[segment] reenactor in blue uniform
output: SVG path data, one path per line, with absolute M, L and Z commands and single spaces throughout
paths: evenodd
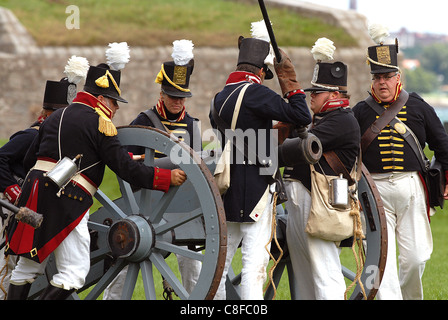
M 31 169 L 26 177 L 18 205 L 27 207 L 43 215 L 44 219 L 40 228 L 33 229 L 19 222 L 11 227 L 8 233 L 7 254 L 20 255 L 20 259 L 12 274 L 9 291 L 9 299 L 26 299 L 31 284 L 38 274 L 43 273 L 49 255 L 54 252 L 58 271 L 42 294 L 40 299 L 65 299 L 75 290 L 82 287 L 90 267 L 90 235 L 87 227 L 88 211 L 93 202 L 93 196 L 102 181 L 106 165 L 120 177 L 138 187 L 159 190 L 166 192 L 171 185 L 181 185 L 186 179 L 185 173 L 180 169 L 169 170 L 146 166 L 131 159 L 127 151 L 119 142 L 116 129 L 111 120 L 119 107 L 117 101 L 128 102 L 121 97 L 120 81 L 121 71 L 112 69 L 107 63 L 89 67 L 84 92 L 79 92 L 71 105 L 66 108 L 57 110 L 41 126 L 38 137 L 30 148 L 24 161 L 25 169 Z M 63 189 L 44 175 L 53 169 L 57 161 L 65 158 L 74 159 L 79 155 L 83 156 L 77 160 L 78 172 Z
M 4 190 L 2 194 L 14 205 L 20 194 L 23 182 L 27 173 L 24 168 L 23 163 L 26 153 L 35 138 L 38 134 L 39 127 L 45 119 L 58 109 L 67 107 L 73 100 L 76 94 L 77 89 L 77 85 L 80 81 L 84 81 L 89 67 L 87 59 L 80 57 L 72 56 L 69 60 L 65 68 L 66 77 L 58 81 L 47 80 L 43 100 L 43 108 L 37 120 L 27 129 L 17 132 L 11 136 L 10 140 L 0 149 L 0 190 Z M 16 263 L 16 257 L 12 256 L 7 256 L 8 267 L 5 272 L 6 276 L 3 284 L 5 291 L 8 287 L 10 274 Z M 3 232 L 6 227 L 11 216 L 8 215 L 3 218 L 2 225 L 2 246 L 5 245 Z M 4 293 L 0 291 L 0 297 Z
M 273 120 L 276 120 L 301 126 L 308 125 L 312 119 L 305 100 L 305 95 L 296 79 L 295 70 L 288 56 L 283 52 L 281 63 L 274 65 L 282 92 L 281 96 L 262 84 L 264 80 L 273 78 L 273 74 L 268 65 L 273 63 L 274 58 L 270 53 L 270 42 L 257 38 L 246 38 L 240 37 L 238 42 L 239 50 L 237 69 L 230 74 L 222 91 L 215 96 L 213 107 L 224 122 L 230 127 L 239 94 L 245 85 L 249 85 L 246 89 L 236 123 L 236 130 L 254 133 L 257 140 L 249 143 L 251 148 L 260 155 L 263 148 L 266 156 L 274 151 L 271 144 L 273 124 Z M 241 242 L 242 260 L 242 270 L 241 299 L 263 299 L 263 288 L 269 256 L 265 248 L 269 241 L 271 232 L 273 207 L 272 196 L 276 184 L 270 184 L 268 175 L 260 174 L 261 166 L 265 165 L 259 161 L 251 162 L 244 156 L 244 161 L 231 164 L 230 186 L 223 196 L 223 200 L 227 219 L 228 241 L 226 264 L 218 291 L 215 299 L 226 299 L 225 284 L 227 272 L 235 252 Z M 212 127 L 217 128 L 217 123 L 213 118 L 213 108 L 210 115 Z M 234 145 L 232 154 L 237 155 L 237 150 Z M 264 138 L 258 135 L 263 134 Z

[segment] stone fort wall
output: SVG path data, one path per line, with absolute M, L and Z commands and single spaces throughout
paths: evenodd
M 91 66 L 105 61 L 105 51 L 107 44 L 103 47 L 38 47 L 23 27 L 9 10 L 0 7 L 0 138 L 7 139 L 15 132 L 28 127 L 36 118 L 41 109 L 46 80 L 59 80 L 64 76 L 63 71 L 67 61 L 73 55 L 82 56 L 88 59 Z M 171 47 L 144 48 L 140 47 L 131 47 L 131 60 L 122 72 L 121 84 L 122 96 L 130 102 L 126 104 L 120 104 L 120 109 L 113 121 L 117 126 L 129 124 L 138 113 L 155 104 L 159 98 L 160 86 L 153 82 L 163 61 L 171 60 Z M 195 58 L 194 72 L 190 80 L 190 88 L 194 96 L 186 101 L 188 113 L 201 120 L 202 131 L 210 127 L 208 117 L 210 100 L 224 85 L 229 73 L 235 69 L 238 52 L 237 48 L 217 49 L 197 46 L 194 50 Z M 366 36 L 361 34 L 359 47 L 336 50 L 335 59 L 343 61 L 349 66 L 349 90 L 352 97 L 352 105 L 366 96 L 370 85 L 369 69 L 366 63 Z M 297 77 L 304 88 L 309 87 L 315 63 L 310 53 L 310 48 L 295 48 L 283 48 L 290 57 L 296 68 Z M 351 25 L 346 27 L 353 32 L 353 24 L 365 26 L 365 18 L 355 13 L 342 11 L 344 15 L 352 14 Z M 281 92 L 276 77 L 264 83 L 277 92 Z M 285 2 L 280 5 L 290 5 L 291 0 L 275 0 L 274 2 Z M 325 10 L 320 9 L 319 14 L 324 16 Z M 82 90 L 83 83 L 79 83 L 78 90 Z M 345 15 L 343 20 L 348 20 Z

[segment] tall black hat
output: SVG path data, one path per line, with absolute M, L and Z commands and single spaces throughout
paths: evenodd
M 269 80 L 273 78 L 273 73 L 268 67 L 265 61 L 268 56 L 270 52 L 270 43 L 266 41 L 260 39 L 252 38 L 245 38 L 241 35 L 238 40 L 239 53 L 237 65 L 243 64 L 247 64 L 252 65 L 260 69 L 263 67 L 266 73 L 265 79 Z
M 85 80 L 89 66 L 89 62 L 86 58 L 73 55 L 68 61 L 64 71 L 67 76 L 58 81 L 47 80 L 46 85 L 43 102 L 43 108 L 49 110 L 54 110 L 65 107 L 71 104 L 77 93 L 77 85 L 81 80 Z
M 347 93 L 347 85 L 348 67 L 342 62 L 328 62 L 333 60 L 333 55 L 336 49 L 332 41 L 326 38 L 319 38 L 315 43 L 311 51 L 315 60 L 317 61 L 314 71 L 313 78 L 311 82 L 312 87 L 304 90 L 305 91 L 338 91 L 343 93 Z
M 381 44 L 376 46 L 372 46 L 368 48 L 368 61 L 370 65 L 371 69 L 371 74 L 384 73 L 396 72 L 399 70 L 398 63 L 398 56 L 399 50 L 398 41 L 396 38 L 396 43 L 393 45 L 385 45 Z
M 163 63 L 155 81 L 156 83 L 161 84 L 161 91 L 170 96 L 182 98 L 187 98 L 192 96 L 191 90 L 189 88 L 190 77 L 193 72 L 194 66 L 193 51 L 194 45 L 191 40 L 181 39 L 183 40 L 177 40 L 173 42 L 173 50 L 172 55 L 173 61 L 168 61 Z
M 45 94 L 44 92 L 43 108 L 49 110 L 54 110 L 68 106 L 73 100 L 76 95 L 77 89 L 76 84 L 69 82 L 67 78 L 64 78 L 59 81 L 54 81 L 48 80 L 46 83 Z
M 348 67 L 342 62 L 326 63 L 322 62 L 318 62 L 315 67 L 312 82 L 311 80 L 312 87 L 304 90 L 305 91 L 338 91 L 342 93 L 347 93 L 347 87 Z
M 102 63 L 96 66 L 90 66 L 84 86 L 84 90 L 94 95 L 101 95 L 127 104 L 127 101 L 121 97 L 121 91 L 119 87 L 120 85 L 121 71 L 113 70 L 106 63 Z
M 194 61 L 193 59 L 186 65 L 176 65 L 174 61 L 163 62 L 161 73 L 163 74 L 163 79 L 161 83 L 161 90 L 166 94 L 170 96 L 184 98 L 193 96 L 189 88 L 189 80 L 194 68 Z
M 388 29 L 384 26 L 380 24 L 370 24 L 368 30 L 369 34 L 372 39 L 377 45 L 368 47 L 368 52 L 367 61 L 371 68 L 371 74 L 396 72 L 400 70 L 398 66 L 398 54 L 399 52 L 398 39 L 395 39 L 395 44 L 391 45 L 385 45 L 384 42 L 389 35 Z

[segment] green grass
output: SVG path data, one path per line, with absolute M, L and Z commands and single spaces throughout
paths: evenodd
M 448 299 L 448 275 L 445 270 L 448 270 L 448 248 L 445 243 L 448 243 L 448 207 L 443 210 L 438 210 L 431 220 L 431 226 L 433 235 L 434 247 L 433 253 L 431 258 L 427 263 L 423 278 L 424 296 L 425 300 L 444 300 Z M 105 177 L 100 188 L 112 199 L 119 197 L 118 184 L 116 181 L 116 176 L 107 168 Z M 277 289 L 276 300 L 290 300 L 289 286 L 287 273 L 285 271 Z M 350 248 L 343 248 L 341 254 L 341 262 L 350 269 L 354 271 L 354 258 Z M 232 263 L 232 267 L 236 273 L 240 272 L 242 267 L 241 262 L 241 252 L 238 250 Z M 144 299 L 144 290 L 140 281 L 134 292 L 134 299 Z M 177 261 L 172 254 L 168 259 L 171 268 L 178 274 L 177 267 Z M 155 279 L 159 279 L 156 283 L 157 292 L 161 292 L 161 280 L 159 272 L 154 270 Z M 271 261 L 268 267 L 268 271 L 273 263 Z M 94 207 L 100 205 L 95 201 Z M 351 284 L 347 280 L 347 285 Z M 91 212 L 95 212 L 93 208 Z
M 204 46 L 219 47 L 236 47 L 238 35 L 250 36 L 250 23 L 261 20 L 262 16 L 257 3 L 246 3 L 218 0 L 153 0 L 149 1 L 139 0 L 122 1 L 118 0 L 19 0 L 0 0 L 0 6 L 11 9 L 40 46 L 77 46 L 104 45 L 110 42 L 126 41 L 132 46 L 150 46 L 171 45 L 174 40 L 184 38 L 192 40 L 196 47 Z M 267 5 L 277 41 L 280 46 L 300 46 L 311 47 L 318 37 L 327 37 L 333 40 L 339 48 L 355 45 L 356 41 L 341 28 L 332 26 L 319 19 L 304 17 L 285 9 L 271 8 Z M 68 5 L 75 5 L 79 8 L 80 18 L 80 29 L 66 29 L 66 21 L 70 14 L 65 12 Z
M 438 209 L 436 214 L 431 219 L 431 226 L 434 244 L 434 249 L 431 258 L 427 263 L 423 278 L 424 296 L 425 300 L 444 300 L 448 299 L 448 275 L 446 271 L 448 268 L 448 248 L 446 245 L 448 242 L 448 206 L 442 210 Z M 115 199 L 121 196 L 118 186 L 116 175 L 107 167 L 106 172 L 100 188 L 110 199 Z M 288 279 L 286 272 L 283 275 L 277 290 L 276 300 L 289 300 L 290 298 Z M 353 270 L 354 262 L 352 252 L 347 248 L 343 248 L 341 255 L 341 259 L 344 265 Z M 135 288 L 133 299 L 141 300 L 145 298 L 142 282 L 140 280 Z M 238 274 L 241 270 L 241 254 L 238 249 L 232 264 L 233 269 Z M 162 281 L 158 271 L 154 271 L 156 290 L 161 300 L 162 285 Z M 170 255 L 167 259 L 168 263 L 173 271 L 179 276 L 176 259 L 174 255 Z M 90 211 L 93 212 L 101 206 L 96 199 Z M 0 145 L 6 143 L 7 139 L 0 139 Z M 268 271 L 272 264 L 272 260 L 268 267 Z M 81 298 L 85 296 L 84 292 L 81 296 Z M 432 156 L 429 152 L 428 156 Z

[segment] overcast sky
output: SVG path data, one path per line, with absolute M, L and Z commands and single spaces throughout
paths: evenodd
M 444 34 L 448 34 L 448 2 L 441 0 L 357 0 L 357 11 L 367 17 L 369 21 L 383 24 L 387 26 L 390 32 L 399 31 L 403 26 L 410 31 L 415 32 Z M 333 7 L 340 9 L 349 9 L 350 0 L 295 0 L 302 1 Z

